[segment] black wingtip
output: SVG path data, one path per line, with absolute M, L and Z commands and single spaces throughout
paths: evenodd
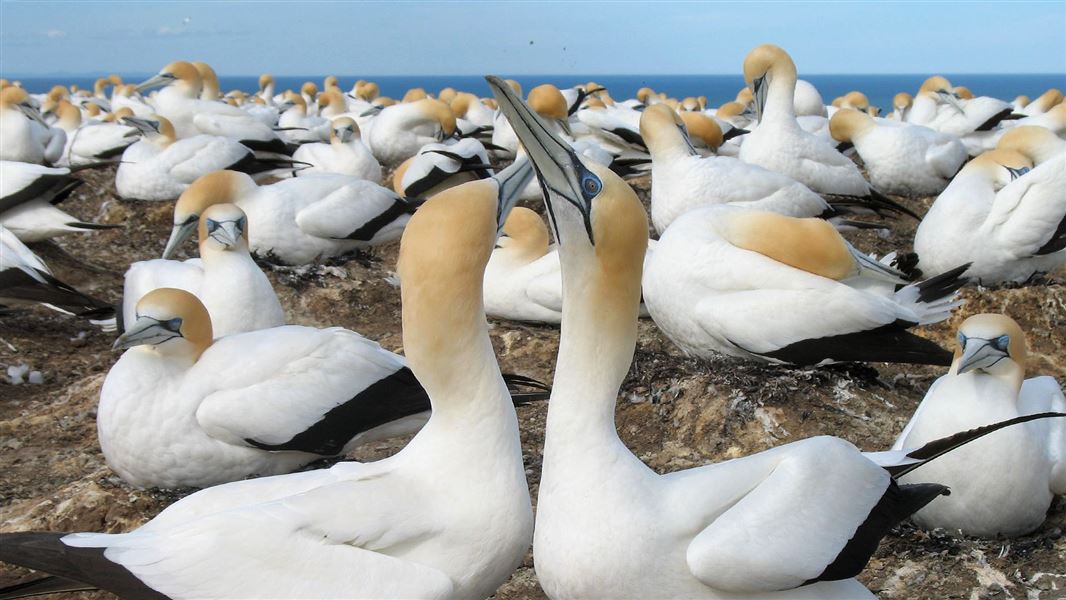
M 1061 418 L 1066 417 L 1066 413 L 1052 412 L 1045 412 L 1030 415 L 1026 415 L 980 427 L 957 433 L 953 435 L 935 440 L 907 453 L 908 457 L 922 461 L 917 463 L 906 465 L 884 467 L 894 478 L 898 478 L 911 472 L 925 464 L 960 447 L 996 431 L 1014 425 L 1045 418 Z
M 892 212 L 905 214 L 919 221 L 922 219 L 918 214 L 886 196 L 871 186 L 869 198 L 872 200 L 871 204 L 878 208 Z
M 66 223 L 64 224 L 68 226 L 86 230 L 100 230 L 119 229 L 126 226 L 122 224 L 104 224 L 88 222 L 79 222 L 75 221 Z
M 551 387 L 537 380 L 524 376 L 516 374 L 504 373 L 502 376 L 511 394 L 513 402 L 517 406 L 523 405 L 532 402 L 550 399 Z M 532 388 L 529 391 L 521 389 L 523 388 Z
M 0 600 L 10 600 L 47 594 L 65 593 L 81 591 L 90 591 L 98 589 L 94 586 L 72 580 L 54 576 L 47 576 L 0 588 Z
M 918 300 L 923 303 L 927 303 L 947 297 L 956 292 L 968 283 L 969 279 L 962 276 L 973 263 L 966 263 L 955 268 L 921 282 L 916 285 L 919 291 Z

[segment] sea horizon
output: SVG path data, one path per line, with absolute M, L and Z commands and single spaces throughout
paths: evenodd
M 1034 98 L 1051 87 L 1066 88 L 1066 73 L 899 73 L 895 74 L 810 74 L 800 77 L 816 86 L 827 105 L 835 98 L 853 90 L 864 92 L 873 105 L 885 108 L 891 106 L 892 97 L 899 92 L 915 93 L 923 81 L 932 74 L 942 74 L 954 84 L 968 87 L 975 95 L 996 97 L 1009 101 L 1021 94 Z M 732 99 L 745 84 L 742 76 L 738 74 L 642 74 L 620 75 L 586 74 L 551 74 L 509 75 L 527 89 L 546 82 L 564 88 L 593 81 L 606 87 L 616 99 L 632 98 L 640 87 L 646 86 L 674 97 L 707 96 L 709 106 L 714 107 Z M 444 87 L 452 87 L 484 96 L 491 95 L 482 75 L 336 75 L 342 90 L 349 90 L 358 79 L 371 80 L 379 84 L 382 95 L 399 98 L 410 88 L 421 87 L 434 94 Z M 0 77 L 19 81 L 31 93 L 44 93 L 56 85 L 77 85 L 81 88 L 91 89 L 96 79 L 109 74 L 6 74 L 0 71 Z M 224 92 L 237 89 L 250 93 L 258 89 L 258 75 L 219 75 L 220 85 Z M 321 87 L 326 74 L 312 75 L 275 75 L 275 89 L 279 92 L 289 89 L 297 90 L 307 80 Z M 151 72 L 118 73 L 126 82 L 139 82 L 151 76 Z

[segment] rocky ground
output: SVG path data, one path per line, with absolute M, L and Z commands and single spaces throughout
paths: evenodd
M 648 321 L 643 321 L 634 364 L 619 396 L 616 419 L 621 438 L 640 458 L 662 473 L 753 453 L 805 437 L 827 433 L 846 438 L 865 450 L 889 448 L 934 379 L 945 372 L 939 368 L 881 365 L 794 369 L 747 364 L 731 360 L 699 361 L 685 357 Z M 144 491 L 128 487 L 107 468 L 96 441 L 95 409 L 102 380 L 117 357 L 110 349 L 113 338 L 84 321 L 33 308 L 0 319 L 0 530 L 125 531 L 142 523 L 191 490 Z M 1057 499 L 1044 525 L 1031 535 L 1011 540 L 980 540 L 901 526 L 886 538 L 860 579 L 882 599 L 929 598 L 1066 598 L 1066 500 Z M 107 223 L 125 223 L 126 228 L 74 236 L 34 247 L 64 281 L 107 300 L 119 300 L 123 272 L 131 261 L 159 256 L 170 227 L 172 203 L 145 204 L 119 201 L 113 196 L 113 170 L 86 174 L 91 181 L 63 205 L 74 215 Z M 291 323 L 316 326 L 340 325 L 360 332 L 391 350 L 401 351 L 399 292 L 387 281 L 395 266 L 397 243 L 345 261 L 309 269 L 267 268 Z M 920 329 L 920 333 L 948 346 L 961 319 L 976 312 L 1002 311 L 1015 318 L 1030 335 L 1030 375 L 1047 374 L 1066 382 L 1066 282 L 1061 272 L 1038 285 L 1007 289 L 964 289 L 965 304 L 949 322 Z M 558 328 L 494 321 L 490 330 L 502 368 L 550 382 L 559 340 Z M 530 490 L 536 500 L 547 403 L 518 409 Z M 862 249 L 882 253 L 894 248 L 908 249 L 915 225 L 902 220 L 888 238 L 868 232 L 849 236 Z M 495 596 L 510 599 L 542 598 L 530 557 Z M 351 458 L 372 461 L 400 450 L 407 439 L 394 439 L 358 450 Z M 40 372 L 44 383 L 13 385 L 2 375 L 6 367 L 23 365 Z M 27 571 L 0 566 L 0 586 L 27 577 Z M 929 200 L 906 203 L 921 214 Z M 645 197 L 648 181 L 634 182 Z M 103 599 L 105 593 L 83 595 Z

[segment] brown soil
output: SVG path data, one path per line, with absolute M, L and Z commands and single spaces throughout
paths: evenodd
M 642 321 L 634 364 L 619 396 L 616 420 L 623 441 L 656 471 L 667 472 L 748 454 L 813 435 L 836 434 L 869 451 L 889 447 L 934 379 L 944 372 L 939 368 L 881 365 L 792 370 L 726 360 L 700 361 L 687 358 L 648 321 Z M 190 490 L 141 491 L 123 484 L 105 465 L 96 442 L 95 407 L 102 380 L 117 356 L 109 350 L 113 337 L 76 318 L 66 318 L 45 309 L 31 309 L 0 319 L 0 369 L 24 363 L 44 374 L 43 385 L 9 385 L 0 372 L 0 530 L 126 531 L 146 521 Z M 1042 528 L 1022 539 L 989 541 L 926 533 L 905 524 L 888 536 L 860 579 L 881 598 L 1066 598 L 1066 501 L 1059 497 Z M 91 181 L 63 205 L 74 215 L 107 223 L 125 223 L 126 228 L 70 237 L 34 247 L 64 281 L 107 300 L 118 301 L 124 269 L 132 261 L 159 256 L 170 227 L 172 203 L 129 203 L 113 198 L 113 170 L 85 174 Z M 307 270 L 267 268 L 291 323 L 315 326 L 340 325 L 360 332 L 392 350 L 401 351 L 399 293 L 387 280 L 395 265 L 398 244 L 391 244 L 353 259 Z M 1060 274 L 1039 285 L 1009 289 L 965 289 L 966 303 L 949 322 L 921 329 L 921 334 L 948 345 L 959 322 L 974 312 L 1003 311 L 1015 318 L 1029 334 L 1032 357 L 1029 375 L 1048 374 L 1066 382 L 1066 284 Z M 491 333 L 502 368 L 550 382 L 559 340 L 558 328 L 493 321 Z M 518 410 L 531 494 L 536 499 L 547 404 L 541 403 Z M 902 220 L 886 239 L 869 232 L 848 235 L 860 249 L 879 252 L 909 249 L 915 223 Z M 497 593 L 498 599 L 543 598 L 529 559 Z M 396 439 L 359 449 L 351 458 L 371 461 L 398 451 L 408 440 Z M 26 577 L 26 570 L 0 567 L 0 586 Z M 929 200 L 904 202 L 921 214 Z M 646 197 L 648 180 L 634 182 Z M 104 598 L 107 594 L 94 592 L 83 597 Z

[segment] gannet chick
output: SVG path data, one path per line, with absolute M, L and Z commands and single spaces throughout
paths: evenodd
M 819 196 L 789 177 L 730 157 L 700 156 L 693 147 L 680 116 L 664 104 L 656 104 L 645 109 L 640 119 L 640 132 L 652 156 L 652 172 L 651 217 L 656 230 L 661 233 L 679 216 L 694 208 L 715 204 L 733 204 L 795 216 L 818 216 L 829 210 L 829 205 Z
M 199 240 L 200 258 L 182 262 L 162 259 L 134 262 L 125 274 L 123 301 L 123 322 L 130 326 L 136 321 L 136 306 L 141 297 L 154 289 L 165 287 L 182 289 L 196 295 L 208 311 L 215 337 L 285 325 L 285 314 L 271 284 L 251 256 L 248 248 L 247 217 L 240 208 L 232 204 L 216 204 L 206 208 L 199 218 Z
M 301 175 L 309 175 L 315 173 L 331 173 L 354 176 L 379 184 L 382 182 L 382 170 L 380 165 L 363 142 L 360 133 L 360 129 L 355 120 L 349 117 L 339 117 L 332 122 L 329 144 L 315 143 L 302 145 L 293 153 L 293 160 L 312 165 L 297 172 Z
M 143 139 L 131 145 L 123 152 L 115 178 L 116 190 L 121 198 L 151 201 L 174 200 L 201 176 L 221 170 L 239 171 L 257 178 L 264 178 L 293 170 L 296 166 L 287 158 L 258 157 L 251 149 L 228 137 L 202 134 L 178 140 L 170 120 L 158 115 L 146 117 L 125 117 L 123 122 L 138 129 Z
M 217 171 L 198 178 L 181 196 L 174 209 L 174 225 L 162 257 L 169 258 L 192 233 L 203 210 L 212 204 L 231 203 L 238 205 L 247 214 L 249 226 L 249 247 L 255 255 L 285 264 L 302 265 L 398 239 L 416 206 L 392 191 L 365 180 L 345 175 L 321 174 L 284 180 L 274 184 L 259 186 L 246 174 L 233 171 Z
M 5 227 L 0 224 L 0 307 L 6 307 L 39 304 L 65 314 L 104 320 L 114 317 L 114 307 L 110 304 L 87 295 L 56 278 L 46 264 Z
M 399 265 L 403 301 L 404 345 L 413 372 L 423 384 L 434 410 L 427 424 L 401 452 L 375 463 L 342 462 L 329 469 L 233 483 L 208 489 L 179 500 L 146 525 L 126 534 L 5 534 L 0 540 L 0 558 L 129 596 L 149 597 L 402 598 L 487 598 L 514 572 L 529 550 L 533 521 L 515 412 L 494 356 L 481 301 L 481 278 L 513 189 L 526 183 L 499 177 L 451 189 L 425 204 L 401 246 Z M 265 357 L 239 353 L 225 357 L 220 369 L 231 378 L 259 383 L 255 396 L 242 404 L 236 420 L 222 421 L 224 410 L 200 410 L 195 416 L 234 426 L 228 438 L 234 444 L 278 426 L 276 418 L 252 419 L 255 413 L 271 412 L 269 392 L 282 390 L 262 383 L 299 374 L 268 368 Z M 126 353 L 146 362 L 168 354 L 189 361 L 211 337 L 200 316 L 180 320 L 172 298 L 182 292 L 170 292 L 144 305 L 145 338 L 170 339 L 153 351 L 139 346 Z M 314 390 L 313 404 L 301 410 L 303 423 L 327 403 L 327 390 L 356 372 L 342 368 L 337 376 L 284 390 L 286 395 Z M 337 353 L 313 354 L 278 339 L 264 348 L 273 356 L 292 354 L 306 360 L 343 360 Z M 204 350 L 197 363 L 242 339 L 262 340 L 270 330 L 223 338 Z M 176 307 L 186 312 L 196 299 L 185 294 Z M 231 394 L 210 399 L 218 404 L 237 403 Z M 321 336 L 337 337 L 341 330 L 311 330 Z M 235 384 L 212 373 L 203 373 L 210 380 Z M 230 361 L 249 361 L 244 369 Z
M 647 240 L 648 221 L 637 195 L 619 178 L 601 166 L 583 163 L 501 80 L 489 76 L 488 81 L 545 184 L 545 200 L 560 249 L 564 292 L 562 338 L 547 422 L 533 553 L 538 580 L 550 598 L 874 598 L 854 577 L 859 573 L 893 525 L 948 490 L 940 485 L 899 486 L 890 475 L 914 452 L 868 457 L 846 441 L 830 437 L 813 438 L 724 463 L 663 475 L 653 472 L 622 444 L 614 425 L 615 400 L 631 364 L 636 342 L 641 266 Z
M 1054 494 L 1066 494 L 1066 419 L 1037 420 L 1000 431 L 960 449 L 904 478 L 904 482 L 936 481 L 950 487 L 952 495 L 927 506 L 912 517 L 916 523 L 926 529 L 941 528 L 953 532 L 985 537 L 1025 535 L 1042 525 Z M 893 449 L 914 448 L 931 440 L 1022 415 L 1066 411 L 1066 399 L 1056 379 L 1046 376 L 1025 379 L 1027 348 L 1025 334 L 1014 320 L 1002 314 L 980 314 L 968 318 L 959 326 L 958 343 L 950 371 L 933 383 Z
M 393 177 L 393 188 L 397 193 L 407 197 L 420 198 L 429 198 L 444 190 L 467 182 L 490 177 L 493 172 L 487 153 L 483 145 L 475 139 L 466 138 L 451 144 L 430 143 L 422 147 L 417 154 L 406 161 L 397 168 Z
M 933 203 L 915 233 L 914 248 L 919 257 L 918 268 L 927 276 L 939 274 L 962 262 L 972 262 L 966 276 L 986 286 L 1006 282 L 1023 282 L 1038 274 L 1049 272 L 1066 260 L 1066 229 L 1062 226 L 1066 215 L 1066 154 L 1060 153 L 1034 169 L 1032 160 L 1014 150 L 1000 149 L 985 153 L 966 164 Z M 1033 128 L 1060 142 L 1054 135 L 1039 128 Z
M 913 212 L 888 199 L 870 186 L 854 163 L 835 149 L 827 138 L 823 140 L 803 130 L 798 124 L 794 113 L 793 100 L 796 77 L 796 67 L 787 53 L 776 46 L 766 44 L 756 48 L 748 54 L 744 62 L 745 79 L 754 91 L 755 109 L 760 123 L 745 139 L 739 154 L 740 160 L 788 175 L 817 193 L 843 197 L 837 205 L 850 201 L 856 210 L 866 210 L 879 213 L 903 213 L 918 218 Z
M 124 225 L 102 224 L 82 221 L 60 209 L 57 205 L 67 198 L 83 181 L 72 176 L 68 168 L 52 168 L 24 162 L 0 161 L 0 223 L 23 242 L 34 242 L 72 233 L 84 233 L 104 229 L 120 228 Z
M 421 147 L 428 143 L 441 142 L 455 133 L 456 127 L 454 114 L 447 105 L 437 100 L 427 98 L 413 102 L 397 104 L 385 108 L 373 119 L 373 126 L 368 134 L 368 144 L 375 157 L 384 165 L 393 166 L 416 154 Z
M 871 184 L 886 193 L 904 196 L 921 197 L 940 194 L 969 157 L 966 148 L 955 136 L 944 134 L 922 126 L 905 123 L 878 122 L 866 113 L 844 107 L 835 113 L 830 121 L 831 134 L 835 140 L 853 145 L 866 168 Z

